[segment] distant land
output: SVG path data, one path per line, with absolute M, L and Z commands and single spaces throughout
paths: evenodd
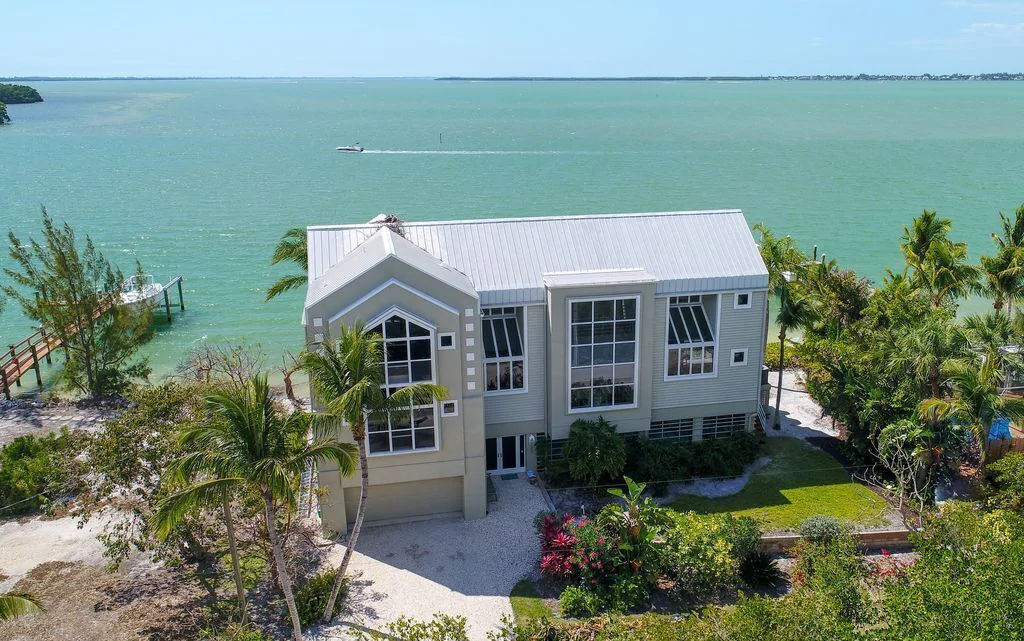
M 953 74 L 935 75 L 931 74 L 911 75 L 891 75 L 869 74 L 844 75 L 752 76 L 643 76 L 621 77 L 557 77 L 535 76 L 491 77 L 441 77 L 434 79 L 440 81 L 490 81 L 497 82 L 542 81 L 572 82 L 615 81 L 647 82 L 652 81 L 718 81 L 741 82 L 764 81 L 1024 81 L 1024 73 L 1003 73 L 965 74 Z
M 0 83 L 0 103 L 13 104 L 28 104 L 44 101 L 36 89 L 23 85 L 11 84 L 6 84 Z

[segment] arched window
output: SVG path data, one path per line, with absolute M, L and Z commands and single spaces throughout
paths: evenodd
M 434 381 L 433 344 L 433 331 L 397 314 L 393 314 L 381 323 L 367 330 L 382 336 L 384 340 L 384 354 L 385 392 L 389 395 L 411 383 L 430 383 Z M 371 419 L 367 426 L 367 443 L 370 454 L 436 449 L 438 445 L 436 411 L 435 404 L 411 406 L 408 411 L 393 412 L 385 419 Z

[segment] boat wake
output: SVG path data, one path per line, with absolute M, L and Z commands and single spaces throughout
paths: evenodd
M 505 151 L 499 150 L 397 150 L 375 149 L 364 149 L 362 154 L 390 154 L 413 155 L 555 155 L 573 152 L 553 151 L 513 151 L 509 150 Z

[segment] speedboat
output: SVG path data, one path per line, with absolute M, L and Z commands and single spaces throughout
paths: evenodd
M 142 274 L 128 278 L 121 284 L 121 304 L 130 305 L 153 302 L 162 294 L 165 288 L 162 284 L 154 282 L 153 276 L 149 274 Z
M 358 153 L 364 151 L 364 148 L 358 143 L 354 144 L 356 145 L 340 146 L 336 147 L 336 151 L 343 152 Z

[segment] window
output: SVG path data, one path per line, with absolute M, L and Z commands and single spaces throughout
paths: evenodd
M 388 396 L 411 383 L 428 383 L 433 381 L 432 331 L 395 314 L 368 331 L 383 336 L 385 382 L 383 387 Z M 392 412 L 385 418 L 371 419 L 367 425 L 367 442 L 370 453 L 384 453 L 436 449 L 437 443 L 435 408 L 434 404 L 410 406 L 408 411 L 404 410 Z
M 570 411 L 635 406 L 637 357 L 637 299 L 632 297 L 600 300 L 571 301 L 569 330 L 571 347 L 570 352 Z
M 705 302 L 711 302 L 715 297 L 703 297 L 698 295 L 670 297 L 669 301 L 667 331 L 667 377 L 676 377 L 714 374 L 716 370 L 715 365 L 716 337 L 705 308 Z
M 481 309 L 482 335 L 487 392 L 507 392 L 525 389 L 525 352 L 522 328 L 523 307 L 495 307 Z
M 458 405 L 457 401 L 451 400 L 449 401 L 443 401 L 441 405 L 441 413 L 442 417 L 452 417 L 458 415 Z
M 438 335 L 438 350 L 450 350 L 455 348 L 455 333 L 444 333 Z
M 734 309 L 749 309 L 751 306 L 751 294 L 748 292 L 735 293 Z
M 735 349 L 731 351 L 730 366 L 741 366 L 747 364 L 747 360 L 748 348 L 743 348 L 741 349 Z
M 648 433 L 648 438 L 652 440 L 673 440 L 692 441 L 693 435 L 694 420 L 691 418 L 665 421 L 652 421 L 650 425 L 650 429 Z
M 708 417 L 704 418 L 702 424 L 702 439 L 707 440 L 726 438 L 738 432 L 745 431 L 747 414 L 731 414 Z

